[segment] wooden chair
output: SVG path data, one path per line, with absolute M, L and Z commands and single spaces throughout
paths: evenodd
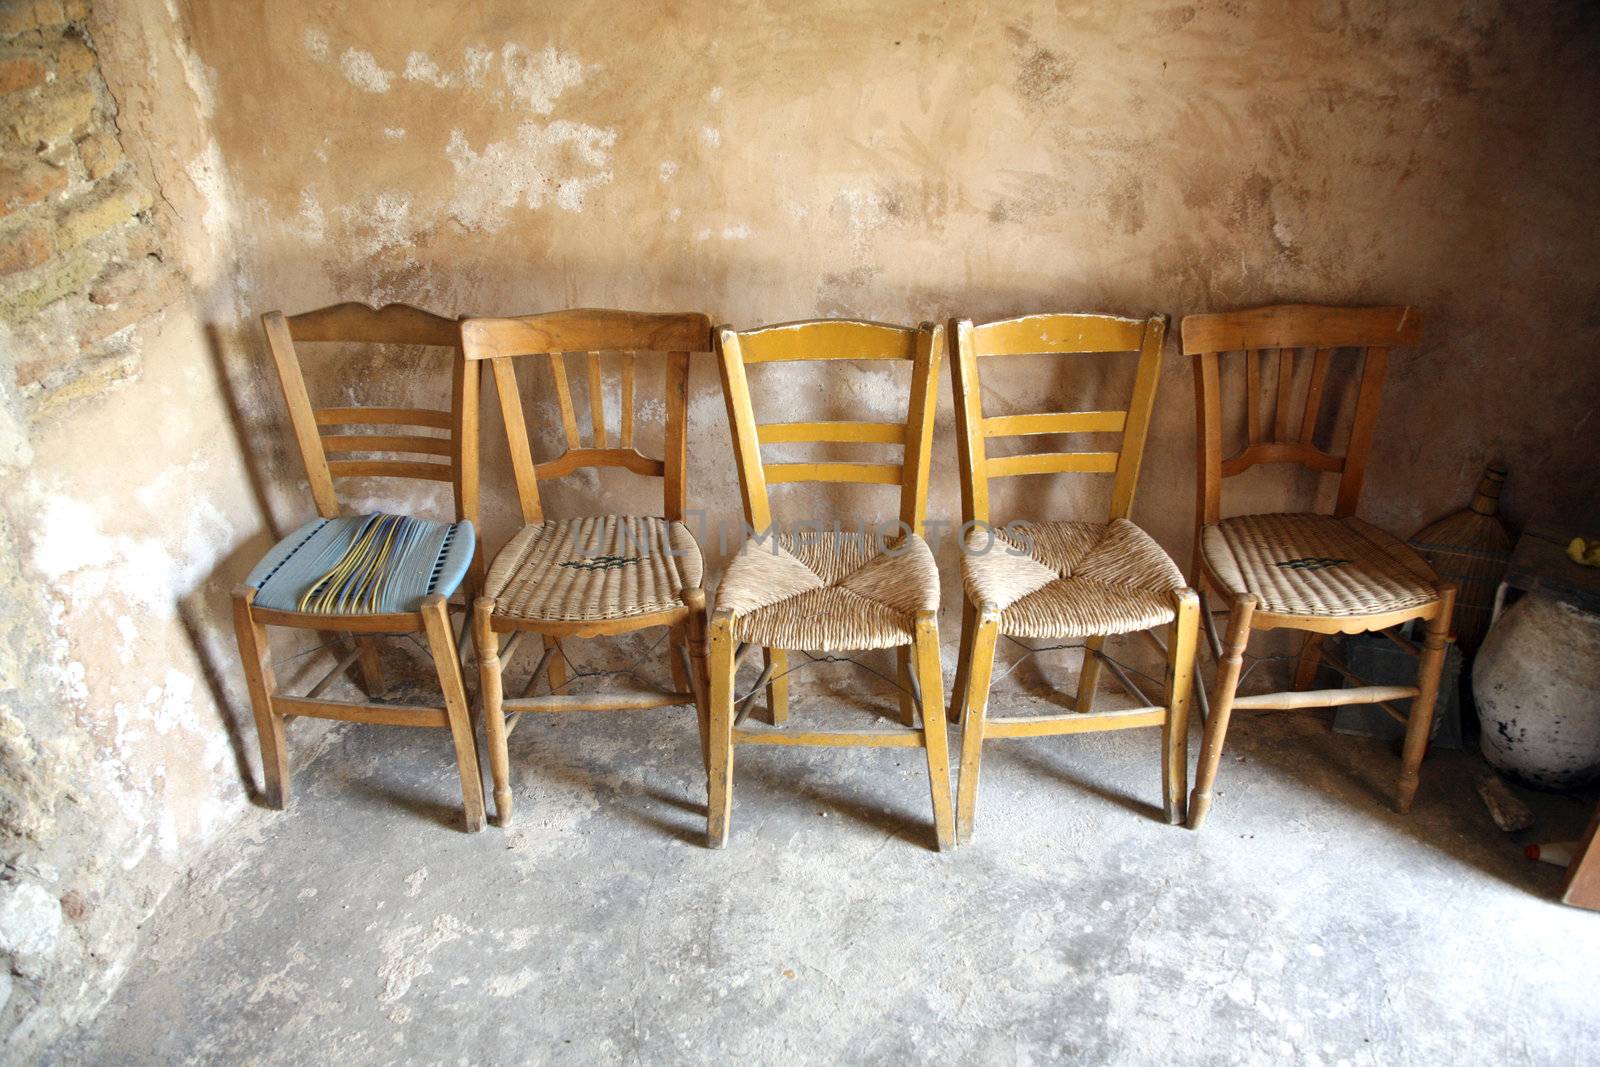
M 1195 357 L 1199 476 L 1193 582 L 1200 591 L 1207 634 L 1218 667 L 1189 814 L 1189 827 L 1199 829 L 1208 814 L 1226 729 L 1234 710 L 1280 710 L 1374 703 L 1407 726 L 1395 807 L 1408 812 L 1417 788 L 1419 766 L 1427 746 L 1456 591 L 1404 543 L 1354 516 L 1370 452 L 1390 347 L 1418 343 L 1422 322 L 1418 309 L 1407 307 L 1348 308 L 1293 305 L 1186 317 L 1181 324 L 1184 353 Z M 1289 463 L 1340 476 L 1333 512 L 1221 516 L 1221 482 L 1262 463 Z M 1321 662 L 1354 679 L 1340 659 L 1322 649 L 1326 635 L 1381 631 L 1420 658 L 1417 685 L 1309 690 Z M 1298 659 L 1293 692 L 1236 696 L 1242 661 L 1251 632 L 1281 628 L 1308 631 Z M 1351 424 L 1343 455 L 1326 452 L 1316 441 L 1331 366 L 1336 350 L 1363 350 Z M 1244 353 L 1246 442 L 1243 449 L 1223 459 L 1220 354 Z M 1226 599 L 1231 610 L 1226 636 L 1219 642 L 1205 597 L 1208 590 Z M 1427 626 L 1421 649 L 1389 630 L 1415 618 Z M 1296 374 L 1297 354 L 1310 357 L 1302 391 Z M 1409 715 L 1396 710 L 1392 701 L 1412 699 Z M 1272 397 L 1271 421 L 1267 422 L 1267 395 Z
M 290 778 L 284 732 L 285 719 L 301 716 L 380 724 L 449 728 L 461 778 L 467 830 L 481 830 L 484 820 L 482 784 L 456 638 L 449 620 L 447 601 L 477 571 L 476 530 L 462 514 L 476 510 L 476 485 L 463 477 L 463 432 L 457 416 L 467 402 L 476 404 L 477 376 L 463 374 L 456 322 L 400 303 L 377 309 L 351 302 L 289 317 L 275 311 L 262 318 L 319 517 L 277 543 L 234 594 L 234 622 L 261 746 L 267 804 L 282 809 L 289 798 Z M 312 408 L 295 345 L 311 342 L 411 345 L 448 349 L 452 357 L 453 411 L 367 407 Z M 385 689 L 373 634 L 425 634 L 443 694 L 443 707 L 333 701 L 322 695 L 353 662 L 358 665 L 364 690 L 374 701 Z M 452 484 L 456 521 L 445 523 L 388 515 L 341 515 L 333 480 L 348 477 L 441 481 Z M 305 696 L 293 697 L 278 692 L 265 629 L 270 625 L 354 634 L 356 644 Z M 351 433 L 356 428 L 392 427 L 449 433 Z M 397 453 L 411 458 L 370 458 Z
M 720 848 L 726 841 L 731 810 L 734 745 L 746 744 L 921 747 L 926 750 L 938 846 L 953 844 L 948 756 L 937 622 L 940 583 L 933 557 L 923 537 L 942 330 L 930 323 L 914 329 L 862 322 L 828 320 L 785 324 L 740 332 L 722 326 L 715 335 L 747 522 L 757 533 L 726 570 L 710 622 L 710 711 L 708 844 Z M 852 731 L 759 730 L 741 725 L 757 691 L 765 686 L 774 727 L 787 720 L 788 651 L 836 652 L 896 648 L 902 685 L 901 728 Z M 904 422 L 780 422 L 757 425 L 746 372 L 747 364 L 840 359 L 909 361 L 912 365 L 908 414 Z M 882 543 L 865 531 L 778 532 L 773 523 L 768 487 L 798 481 L 898 486 L 900 535 Z M 759 450 L 763 444 L 842 442 L 901 446 L 901 463 L 765 463 Z M 740 662 L 758 647 L 766 654 L 765 669 L 748 697 L 735 700 L 734 679 Z M 923 726 L 914 723 L 920 705 Z
M 965 541 L 963 631 L 951 714 L 964 719 L 957 816 L 957 840 L 967 842 L 973 830 L 982 746 L 986 740 L 1159 726 L 1162 730 L 1163 796 L 1167 821 L 1180 823 L 1185 799 L 1189 694 L 1199 622 L 1198 599 L 1165 551 L 1129 520 L 1159 375 L 1166 320 L 1162 315 L 1140 321 L 1101 314 L 1034 315 L 977 326 L 964 319 L 951 324 Z M 1131 398 L 1125 410 L 984 416 L 979 362 L 1027 354 L 1055 354 L 1083 360 L 1086 353 L 1139 353 Z M 1085 651 L 1072 713 L 994 719 L 987 709 L 996 643 L 1000 637 L 1083 641 Z M 1061 521 L 990 524 L 989 481 L 994 478 L 1059 473 L 1113 474 L 1109 512 L 1104 522 Z M 1160 648 L 1167 661 L 1165 696 L 1153 703 L 1119 667 L 1111 665 L 1119 681 L 1142 705 L 1131 709 L 1094 711 L 1093 703 L 1107 637 L 1142 631 Z M 1070 433 L 1121 433 L 1120 450 L 1049 452 L 989 457 L 987 442 L 994 439 Z M 1165 646 L 1149 632 L 1158 626 L 1169 630 Z
M 466 319 L 460 331 L 468 364 L 490 363 L 505 427 L 524 526 L 496 556 L 473 612 L 474 641 L 479 653 L 485 723 L 497 821 L 506 826 L 512 813 L 507 742 L 519 713 L 650 709 L 691 702 L 696 704 L 704 754 L 704 595 L 701 551 L 683 521 L 686 501 L 686 423 L 690 353 L 710 351 L 710 320 L 702 314 L 651 314 L 604 310 L 571 310 L 518 318 Z M 599 694 L 560 693 L 570 683 L 560 640 L 627 634 L 654 627 L 670 628 L 669 664 L 676 690 Z M 538 480 L 561 477 L 585 467 L 614 467 L 663 480 L 663 516 L 609 515 L 561 520 L 543 516 Z M 513 361 L 532 354 L 549 358 L 567 449 L 555 459 L 534 463 Z M 665 454 L 660 460 L 643 455 L 634 446 L 636 355 L 664 356 Z M 542 637 L 543 651 L 518 700 L 503 697 L 503 671 L 529 633 Z M 583 445 L 567 376 L 566 352 L 585 352 L 592 444 Z M 605 420 L 602 352 L 620 352 L 620 428 L 613 446 Z M 479 460 L 475 443 L 478 418 L 475 395 L 463 418 L 468 429 L 465 468 L 475 484 Z M 542 677 L 548 676 L 549 696 L 530 696 Z M 513 635 L 501 648 L 499 634 Z

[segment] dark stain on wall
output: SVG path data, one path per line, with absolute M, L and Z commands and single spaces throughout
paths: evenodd
M 1075 67 L 1072 60 L 1038 44 L 1025 29 L 1012 25 L 1006 31 L 1009 42 L 1020 58 L 1016 68 L 1013 84 L 1016 92 L 1029 106 L 1042 109 L 1055 105 L 1065 98 L 1070 90 Z

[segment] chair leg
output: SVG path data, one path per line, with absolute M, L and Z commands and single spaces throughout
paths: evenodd
M 476 747 L 476 740 L 469 713 L 469 703 L 459 664 L 458 651 L 444 598 L 436 594 L 423 599 L 420 609 L 427 639 L 442 691 L 461 781 L 466 829 L 469 833 L 481 831 L 485 823 L 485 809 L 481 774 Z
M 233 594 L 233 611 L 236 637 L 247 682 L 260 744 L 263 773 L 263 797 L 268 806 L 282 811 L 290 799 L 290 780 L 283 718 L 274 711 L 272 701 L 276 688 L 266 629 L 254 619 L 251 608 L 257 590 L 244 585 Z
M 1429 742 L 1439 686 L 1447 649 L 1456 588 L 1451 582 L 1439 585 L 1439 607 L 1434 617 L 1428 621 L 1418 671 L 1418 695 L 1412 700 L 1403 747 L 1401 772 L 1397 784 L 1396 809 L 1401 815 L 1409 812 L 1419 785 L 1419 770 Z
M 686 624 L 680 624 L 670 628 L 668 644 L 673 653 L 668 656 L 670 673 L 674 689 L 679 692 L 690 692 L 690 684 L 687 672 L 681 658 L 674 651 L 681 646 L 687 647 L 687 635 Z
M 557 649 L 556 654 L 552 656 L 546 671 L 547 685 L 551 693 L 555 693 L 565 686 L 569 680 L 568 665 L 558 639 L 551 636 L 544 636 L 543 645 L 545 649 Z
M 1177 597 L 1177 615 L 1169 630 L 1166 686 L 1168 706 L 1163 726 L 1163 797 L 1165 818 L 1169 824 L 1178 825 L 1185 820 L 1188 760 L 1189 710 L 1199 632 L 1199 599 L 1193 591 L 1185 590 Z
M 1196 784 L 1189 803 L 1188 825 L 1191 830 L 1200 830 L 1208 814 L 1213 798 L 1213 789 L 1240 675 L 1243 653 L 1251 633 L 1250 625 L 1256 602 L 1253 596 L 1241 595 L 1233 600 L 1227 633 L 1223 643 L 1223 653 L 1219 661 L 1217 677 L 1210 702 L 1210 713 L 1205 726 L 1201 752 L 1196 773 Z
M 785 650 L 768 648 L 763 650 L 764 666 L 772 667 L 772 679 L 766 687 L 768 718 L 770 724 L 776 726 L 786 724 L 789 716 L 789 680 L 786 674 L 788 670 L 788 654 Z
M 1214 616 L 1212 615 L 1206 592 L 1202 586 L 1196 589 L 1200 599 L 1201 620 L 1206 649 L 1211 655 L 1214 663 L 1220 661 L 1222 653 L 1221 640 L 1217 632 Z
M 1086 639 L 1083 660 L 1080 670 L 1074 706 L 1075 711 L 1082 713 L 1091 711 L 1102 667 L 1100 653 L 1106 640 L 1105 636 L 1097 636 Z
M 474 641 L 478 651 L 480 682 L 487 750 L 492 780 L 496 823 L 503 828 L 509 824 L 512 813 L 512 797 L 509 785 L 509 760 L 503 704 L 503 683 L 498 638 L 492 627 L 492 615 L 495 605 L 494 598 L 482 597 L 474 602 Z
M 913 646 L 899 646 L 895 651 L 897 669 L 896 674 L 900 690 L 898 696 L 901 726 L 914 727 L 916 723 L 916 702 L 912 694 Z M 920 664 L 917 665 L 918 673 L 917 678 L 920 685 Z M 941 714 L 942 712 L 942 679 L 941 681 Z
M 976 608 L 963 596 L 962 619 L 958 650 L 958 659 L 951 700 L 948 710 L 948 717 L 950 722 L 964 722 L 967 703 L 967 681 L 970 670 L 972 643 L 975 637 L 977 614 Z
M 1293 686 L 1294 691 L 1302 691 L 1309 690 L 1315 681 L 1317 672 L 1321 662 L 1320 656 L 1327 635 L 1316 633 L 1308 633 L 1298 657 Z
M 691 612 L 684 631 L 689 661 L 689 682 L 695 697 L 698 729 L 703 766 L 709 768 L 710 685 L 708 672 L 706 644 L 706 597 L 703 588 L 685 590 L 683 597 Z
M 472 626 L 472 606 L 473 598 L 469 597 L 465 603 L 459 627 L 452 627 L 456 642 L 458 665 L 465 676 L 476 671 L 476 650 Z M 475 705 L 471 705 L 474 709 L 472 713 L 473 722 L 477 723 Z
M 950 783 L 950 770 L 943 680 L 936 611 L 918 612 L 915 625 L 914 651 L 922 701 L 922 723 L 935 822 L 937 847 L 941 850 L 953 848 L 955 841 Z
M 378 699 L 382 697 L 387 688 L 383 672 L 378 642 L 370 636 L 353 635 L 355 643 L 359 651 L 357 666 L 363 690 L 370 699 Z
M 959 845 L 969 842 L 973 833 L 984 727 L 999 623 L 998 611 L 981 611 L 974 632 L 968 676 L 957 799 L 956 840 Z
M 710 848 L 722 848 L 726 843 L 730 824 L 734 749 L 732 735 L 736 643 L 732 633 L 733 613 L 724 611 L 711 616 L 709 632 L 709 658 L 710 696 L 708 772 L 707 843 Z

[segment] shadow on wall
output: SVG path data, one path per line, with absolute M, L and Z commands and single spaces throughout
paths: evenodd
M 255 746 L 253 716 L 246 696 L 229 687 L 229 679 L 240 680 L 238 658 L 229 634 L 218 627 L 218 621 L 230 618 L 232 607 L 228 583 L 236 581 L 270 545 L 259 535 L 227 555 L 194 592 L 177 600 L 177 612 L 230 745 L 242 787 L 251 803 L 261 805 L 263 796 L 250 755 Z
M 228 363 L 228 339 L 216 322 L 205 325 L 204 331 L 220 398 L 234 430 L 235 440 L 257 509 L 272 543 L 281 538 L 282 533 L 274 516 L 267 487 L 271 482 L 271 459 L 277 452 L 276 447 L 258 448 L 259 443 L 277 433 L 277 427 L 263 427 L 259 416 L 253 423 L 246 413 L 249 408 L 236 393 L 236 385 Z M 246 326 L 235 340 L 236 347 L 258 365 L 261 358 L 260 344 L 245 341 Z M 258 389 L 255 400 L 260 401 L 265 390 Z M 254 410 L 261 411 L 263 406 L 258 403 Z
M 190 593 L 177 599 L 176 611 L 228 740 L 242 788 L 251 803 L 259 805 L 263 797 L 252 755 L 255 749 L 253 713 L 243 689 L 236 648 L 227 622 L 231 617 L 231 591 L 281 534 L 268 487 L 274 483 L 273 466 L 282 449 L 276 438 L 279 429 L 261 416 L 252 419 L 248 413 L 270 410 L 264 402 L 264 389 L 256 389 L 253 396 L 241 389 L 229 363 L 229 351 L 239 351 L 244 359 L 259 359 L 259 346 L 247 340 L 248 326 L 232 335 L 214 320 L 203 327 L 218 395 L 232 428 L 236 450 L 261 522 L 261 529 L 218 561 L 207 576 Z M 197 301 L 197 311 L 208 302 Z

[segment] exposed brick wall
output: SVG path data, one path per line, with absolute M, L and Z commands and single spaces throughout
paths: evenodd
M 126 343 L 132 327 L 170 304 L 181 292 L 174 270 L 163 260 L 160 235 L 151 214 L 152 198 L 123 155 L 117 136 L 116 107 L 101 76 L 87 27 L 90 0 L 0 0 L 0 167 L 0 322 L 8 333 L 17 391 L 34 415 L 67 399 L 89 393 L 138 372 L 137 351 Z

